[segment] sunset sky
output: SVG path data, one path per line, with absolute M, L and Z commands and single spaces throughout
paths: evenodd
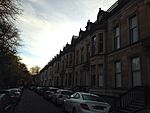
M 93 23 L 96 19 L 99 8 L 103 9 L 101 10 L 106 10 L 117 0 L 22 0 L 21 6 L 23 10 L 22 15 L 18 16 L 17 26 L 20 31 L 20 36 L 22 40 L 22 44 L 23 46 L 19 48 L 18 53 L 21 58 L 22 58 L 22 62 L 26 64 L 28 68 L 32 67 L 36 65 L 40 66 L 42 68 L 57 54 L 58 54 L 60 50 L 62 50 L 66 43 L 70 43 L 72 36 L 74 35 L 78 36 L 80 28 L 84 31 L 88 20 L 92 21 Z

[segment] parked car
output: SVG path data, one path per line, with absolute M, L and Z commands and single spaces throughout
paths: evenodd
M 70 90 L 60 89 L 62 90 L 58 90 L 58 91 L 55 95 L 56 100 L 55 101 L 56 104 L 61 105 L 63 104 L 65 99 L 69 98 L 73 93 L 74 92 Z
M 111 107 L 110 105 L 97 95 L 89 93 L 79 92 L 74 93 L 73 95 L 71 95 L 69 99 L 64 100 L 64 110 L 70 113 L 108 113 Z
M 21 93 L 21 90 L 18 88 L 10 88 L 12 89 L 7 89 L 2 91 L 4 92 L 8 95 L 10 99 L 12 104 L 17 104 L 20 99 L 22 91 Z
M 59 91 L 63 89 L 58 89 L 52 94 L 51 95 L 51 101 L 54 103 L 56 103 L 56 96 L 59 92 Z
M 37 87 L 36 89 L 36 93 L 40 95 L 42 91 L 42 88 L 44 87 Z
M 45 91 L 44 96 L 45 99 L 50 100 L 51 100 L 52 96 L 58 89 L 59 88 L 51 87 L 49 90 Z
M 6 110 L 5 110 L 8 105 L 6 103 L 5 94 L 0 92 L 0 113 L 6 113 Z
M 71 89 L 75 92 L 87 92 L 88 94 L 90 87 L 91 86 L 77 86 Z
M 45 91 L 49 90 L 51 88 L 49 87 L 37 87 L 37 88 L 36 92 L 40 95 L 43 96 Z
M 132 112 L 135 113 L 150 113 L 150 107 L 145 107 L 147 108 L 143 108 L 139 110 Z
M 50 90 L 52 88 L 50 87 L 43 87 L 41 91 L 41 94 L 43 97 L 45 92 Z
M 1 90 L 0 93 L 0 113 L 8 113 L 8 111 L 12 110 L 13 107 L 14 109 L 14 104 L 12 103 L 9 95 L 3 90 Z

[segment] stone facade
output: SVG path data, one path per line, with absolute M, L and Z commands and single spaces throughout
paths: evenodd
M 139 85 L 142 86 L 150 86 L 150 32 L 150 0 L 119 0 L 106 11 L 100 9 L 97 16 L 97 20 L 93 23 L 88 20 L 85 32 L 80 29 L 79 36 L 73 36 L 72 39 L 71 44 L 66 44 L 62 51 L 49 62 L 41 71 L 39 76 L 41 77 L 40 85 L 49 86 L 65 87 L 72 88 L 78 86 L 87 86 L 94 90 L 105 92 L 109 90 L 111 91 L 115 90 L 124 89 L 128 89 Z

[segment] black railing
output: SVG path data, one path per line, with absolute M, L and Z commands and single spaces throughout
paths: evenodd
M 145 89 L 144 93 L 145 91 L 145 97 L 144 95 L 145 99 L 144 97 L 145 101 L 145 105 L 148 106 L 150 106 L 150 87 L 146 87 L 143 89 Z
M 131 89 L 124 93 L 120 95 L 120 107 L 123 108 L 124 108 L 140 99 L 142 99 L 146 107 L 149 103 L 149 101 L 150 95 L 149 97 L 150 92 L 148 87 L 145 87 L 139 86 L 137 87 L 131 88 Z
M 120 102 L 119 104 L 120 100 L 119 96 L 114 96 L 104 95 L 96 94 L 98 95 L 104 99 L 105 101 L 111 105 L 111 111 L 115 111 L 119 109 L 117 108 L 120 108 Z
M 146 106 L 150 106 L 150 87 L 137 86 L 139 87 L 135 87 L 130 89 L 124 93 L 123 93 L 116 95 L 110 95 L 112 96 L 108 95 L 104 94 L 105 95 L 99 94 L 98 94 L 100 97 L 105 98 L 103 99 L 111 105 L 111 110 L 114 111 L 118 111 L 119 109 L 128 107 L 129 105 L 135 103 L 139 100 L 141 101 L 142 99 L 142 101 L 145 106 L 146 108 Z

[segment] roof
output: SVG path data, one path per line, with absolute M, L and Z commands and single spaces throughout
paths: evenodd
M 82 92 L 77 92 L 75 93 L 79 93 L 83 95 L 83 94 L 86 95 L 96 96 L 99 97 L 98 95 L 90 93 Z

